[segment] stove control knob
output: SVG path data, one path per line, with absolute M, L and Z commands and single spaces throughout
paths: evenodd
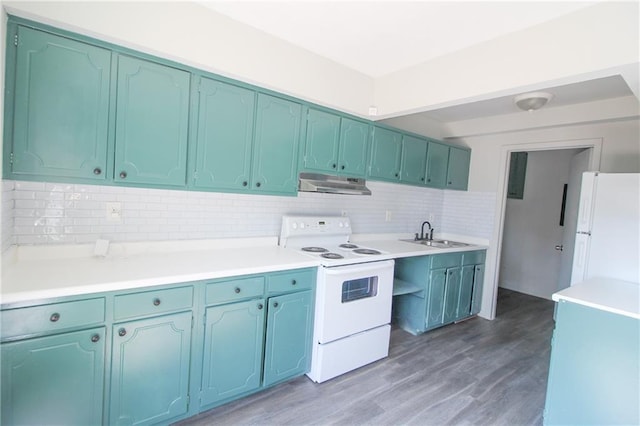
M 345 227 L 349 228 L 347 227 L 349 227 L 349 222 L 345 222 Z
M 291 226 L 293 229 L 297 229 L 298 226 L 297 223 L 293 222 Z
M 339 226 L 340 228 L 344 227 L 344 226 L 343 222 L 339 222 Z
M 300 224 L 300 228 L 303 229 L 305 228 L 305 225 L 302 221 Z

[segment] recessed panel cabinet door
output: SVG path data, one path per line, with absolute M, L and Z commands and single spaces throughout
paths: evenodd
M 198 113 L 195 140 L 196 144 L 194 186 L 198 188 L 237 190 L 247 189 L 250 181 L 255 101 L 256 96 L 255 91 L 201 77 L 198 93 Z
M 474 279 L 475 265 L 466 265 L 462 267 L 462 273 L 458 306 L 456 317 L 458 319 L 467 318 L 471 313 L 471 305 L 473 289 Z
M 17 175 L 40 175 L 105 180 L 106 170 L 111 52 L 107 50 L 25 27 L 18 27 L 18 40 L 16 69 L 15 104 L 13 126 L 13 161 L 11 172 Z
M 189 102 L 189 73 L 174 68 L 126 56 L 120 56 L 118 66 L 117 110 L 116 117 L 115 182 L 183 186 L 186 181 L 186 166 Z
M 472 299 L 471 306 L 471 314 L 474 315 L 479 313 L 481 309 L 482 301 L 483 288 L 484 278 L 484 264 L 478 264 L 474 266 L 474 278 Z
M 376 127 L 374 131 L 371 150 L 371 159 L 369 177 L 376 178 L 383 180 L 394 181 L 399 181 L 400 172 L 401 154 L 402 146 L 401 142 L 402 134 L 386 129 Z
M 458 307 L 461 284 L 461 267 L 447 268 L 444 304 L 443 321 L 445 324 L 453 322 L 456 318 Z
M 2 385 L 1 390 L 2 411 L 1 424 L 6 425 L 28 424 L 39 425 L 98 425 L 103 423 L 102 415 L 105 350 L 105 328 L 87 330 L 13 342 L 0 345 Z
M 468 182 L 470 159 L 470 151 L 453 147 L 451 147 L 450 150 L 447 175 L 447 189 L 467 190 Z
M 307 119 L 306 139 L 305 150 L 305 170 L 334 173 L 339 171 L 338 156 L 339 152 L 340 130 L 340 117 L 329 113 L 313 109 L 309 109 Z
M 205 406 L 229 399 L 233 397 L 258 388 L 261 383 L 265 312 L 264 299 L 258 299 L 243 302 L 211 307 L 206 310 L 205 333 L 201 395 L 201 406 Z
M 265 386 L 308 372 L 311 355 L 312 314 L 313 310 L 311 291 L 305 291 L 271 298 L 268 301 L 267 331 L 265 348 L 264 381 Z
M 429 275 L 428 299 L 428 303 L 426 324 L 427 328 L 432 328 L 443 324 L 444 298 L 447 274 L 447 269 L 437 269 L 431 271 Z
M 113 325 L 113 332 L 110 413 L 109 424 L 124 424 L 129 425 L 161 423 L 187 412 L 188 406 L 188 392 L 192 312 L 182 313 Z
M 340 174 L 347 176 L 360 177 L 364 178 L 366 174 L 367 163 L 370 133 L 370 127 L 368 123 L 358 121 L 343 117 L 340 130 L 340 148 L 338 165 Z
M 257 190 L 266 192 L 295 195 L 297 191 L 298 177 L 297 166 L 302 108 L 300 104 L 279 98 L 259 93 L 257 105 L 251 188 Z
M 405 135 L 402 141 L 402 154 L 401 177 L 401 181 L 403 182 L 415 184 L 423 184 L 425 180 L 425 176 L 427 149 L 428 142 L 425 140 Z
M 446 184 L 448 159 L 449 157 L 449 147 L 438 143 L 429 142 L 428 147 L 427 158 L 426 181 L 426 186 L 437 188 L 445 188 Z

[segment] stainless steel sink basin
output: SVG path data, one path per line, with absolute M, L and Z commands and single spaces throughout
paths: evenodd
M 470 244 L 448 240 L 436 240 L 438 239 L 430 240 L 401 239 L 401 241 L 411 242 L 417 244 L 428 246 L 436 248 L 450 248 L 465 247 L 470 245 Z

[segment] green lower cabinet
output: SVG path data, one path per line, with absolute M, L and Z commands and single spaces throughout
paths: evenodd
M 447 269 L 440 269 L 438 270 L 432 270 L 429 275 L 426 320 L 426 328 L 429 329 L 441 326 L 444 322 L 444 311 L 445 291 L 447 283 Z
M 462 319 L 471 315 L 471 308 L 474 283 L 475 265 L 466 265 L 462 267 L 459 299 L 456 314 L 456 319 Z
M 105 328 L 101 327 L 88 330 L 67 333 L 7 343 L 0 345 L 2 376 L 1 396 L 2 410 L 1 423 L 5 425 L 25 424 L 38 425 L 46 424 L 75 425 L 100 425 L 103 421 L 103 396 L 105 361 Z
M 311 291 L 306 291 L 268 298 L 267 331 L 265 349 L 263 386 L 268 386 L 272 384 L 307 372 L 310 364 L 313 314 L 312 296 Z
M 445 291 L 443 318 L 443 323 L 447 324 L 452 322 L 457 319 L 458 308 L 460 301 L 461 273 L 461 267 L 456 267 L 447 269 Z
M 481 309 L 483 289 L 484 277 L 484 264 L 478 264 L 474 266 L 474 278 L 472 294 L 471 309 L 471 315 L 475 315 L 479 313 Z
M 200 406 L 207 406 L 224 401 L 259 388 L 261 384 L 265 314 L 265 299 L 255 299 L 247 301 L 211 307 L 206 310 L 202 381 L 200 400 Z
M 110 413 L 109 424 L 126 425 L 152 424 L 166 422 L 173 418 L 188 413 L 188 400 L 190 353 L 192 322 L 192 312 L 185 312 L 113 325 Z

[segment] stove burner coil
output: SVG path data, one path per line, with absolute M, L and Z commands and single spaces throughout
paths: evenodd
M 354 253 L 368 255 L 376 255 L 381 254 L 379 251 L 371 249 L 367 249 L 361 248 L 362 249 L 357 249 L 353 250 Z
M 358 248 L 358 246 L 354 244 L 346 243 L 344 244 L 340 244 L 339 246 L 340 248 L 349 249 L 354 249 Z
M 323 253 L 322 252 L 321 257 L 329 259 L 341 259 L 344 257 L 341 255 L 336 253 L 332 253 L 331 252 L 327 253 Z
M 309 247 L 302 247 L 301 250 L 306 252 L 317 253 L 325 253 L 329 251 L 325 248 L 321 247 L 315 247 L 311 246 Z

